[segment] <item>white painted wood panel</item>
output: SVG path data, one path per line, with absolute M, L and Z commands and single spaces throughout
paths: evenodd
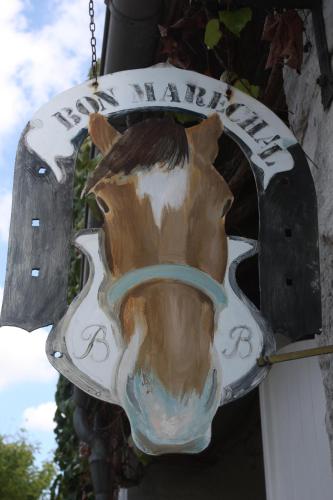
M 317 357 L 283 363 L 274 366 L 265 380 L 260 387 L 260 400 L 267 500 L 333 500 L 333 479 L 328 437 L 325 426 L 325 417 L 326 405 L 322 378 Z M 287 352 L 317 346 L 314 340 L 299 342 L 285 347 L 278 352 Z
M 128 498 L 128 493 L 126 489 L 122 489 L 122 487 L 119 491 L 118 496 L 118 500 L 127 500 Z

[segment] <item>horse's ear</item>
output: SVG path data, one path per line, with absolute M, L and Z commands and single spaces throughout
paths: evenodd
M 218 140 L 223 131 L 223 124 L 217 113 L 215 113 L 197 125 L 186 129 L 186 132 L 189 143 L 200 155 L 210 162 L 214 161 L 218 153 Z
M 106 118 L 102 115 L 98 113 L 91 113 L 89 117 L 88 131 L 94 144 L 104 156 L 110 151 L 113 146 L 121 136 L 121 134 L 109 124 Z

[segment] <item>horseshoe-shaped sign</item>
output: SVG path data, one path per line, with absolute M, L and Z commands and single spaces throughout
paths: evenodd
M 278 117 L 261 103 L 224 83 L 202 75 L 165 65 L 159 65 L 151 68 L 127 71 L 101 77 L 97 88 L 88 82 L 58 95 L 36 113 L 23 132 L 17 154 L 7 271 L 1 319 L 1 324 L 18 326 L 30 331 L 49 324 L 55 325 L 47 342 L 47 354 L 52 364 L 74 383 L 95 397 L 122 405 L 130 418 L 134 440 L 141 449 L 152 454 L 173 451 L 197 452 L 208 445 L 210 432 L 210 422 L 218 406 L 245 394 L 262 380 L 268 370 L 256 366 L 257 357 L 274 351 L 273 331 L 295 339 L 321 332 L 321 318 L 316 199 L 311 175 L 303 152 L 292 133 Z M 75 243 L 86 255 L 90 264 L 90 277 L 85 287 L 68 309 L 66 302 L 71 225 L 73 178 L 77 153 L 87 133 L 89 115 L 97 112 L 111 120 L 116 116 L 146 109 L 194 112 L 204 118 L 217 113 L 224 126 L 224 130 L 240 147 L 248 159 L 256 180 L 260 220 L 259 243 L 237 238 L 228 238 L 228 257 L 226 277 L 223 286 L 207 275 L 202 276 L 191 267 L 174 266 L 154 268 L 155 278 L 175 280 L 192 285 L 223 306 L 217 315 L 215 306 L 215 336 L 211 356 L 214 361 L 201 397 L 191 394 L 192 409 L 205 424 L 199 428 L 189 424 L 184 401 L 178 404 L 176 415 L 169 409 L 164 423 L 156 430 L 154 424 L 167 397 L 154 377 L 143 369 L 137 381 L 134 363 L 140 346 L 132 340 L 125 348 L 119 319 L 120 309 L 111 299 L 122 289 L 122 298 L 136 282 L 152 279 L 148 268 L 127 276 L 119 285 L 109 271 L 103 243 L 105 236 L 103 230 L 86 230 L 76 237 Z M 238 287 L 235 276 L 238 263 L 257 252 L 259 260 L 261 300 L 261 312 L 256 309 Z M 153 400 L 156 413 L 147 415 L 146 410 Z M 105 307 L 107 300 L 114 313 L 108 314 Z

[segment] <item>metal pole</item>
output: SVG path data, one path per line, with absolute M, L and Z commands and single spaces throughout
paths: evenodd
M 298 351 L 267 356 L 262 356 L 257 359 L 257 365 L 261 367 L 275 364 L 283 362 L 306 358 L 316 356 L 328 354 L 333 354 L 333 345 L 328 345 L 326 346 L 322 346 Z

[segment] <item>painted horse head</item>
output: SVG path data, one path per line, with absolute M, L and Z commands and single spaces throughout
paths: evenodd
M 213 115 L 198 125 L 185 129 L 169 118 L 146 120 L 131 127 L 123 134 L 118 133 L 101 115 L 93 114 L 90 119 L 90 135 L 104 157 L 87 183 L 87 191 L 93 193 L 104 214 L 105 248 L 111 279 L 115 280 L 134 270 L 169 264 L 185 265 L 203 272 L 219 282 L 223 283 L 227 261 L 227 241 L 225 231 L 225 216 L 231 205 L 233 197 L 225 181 L 212 165 L 218 151 L 218 139 L 222 132 L 222 124 L 217 114 Z M 179 279 L 155 277 L 129 288 L 121 303 L 118 320 L 123 344 L 123 352 L 117 372 L 117 391 L 119 399 L 130 420 L 133 438 L 138 447 L 149 453 L 186 452 L 199 452 L 209 444 L 211 423 L 221 399 L 221 373 L 220 361 L 213 344 L 216 320 L 213 302 L 202 290 Z

